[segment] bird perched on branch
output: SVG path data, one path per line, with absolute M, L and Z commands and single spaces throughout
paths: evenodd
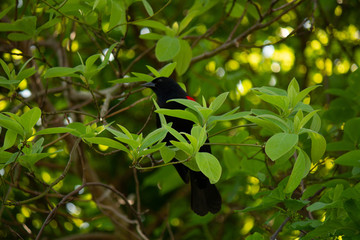
M 214 214 L 218 212 L 221 208 L 221 197 L 215 185 L 210 183 L 209 179 L 200 171 L 194 171 L 184 165 L 179 163 L 180 164 L 174 164 L 174 166 L 184 182 L 191 184 L 191 209 L 198 215 L 203 216 L 210 212 Z M 185 106 L 176 102 L 167 102 L 168 100 L 175 99 L 187 99 L 195 101 L 179 86 L 175 80 L 165 77 L 159 77 L 150 82 L 141 85 L 150 88 L 154 91 L 157 96 L 157 102 L 160 108 L 173 109 L 185 109 Z M 170 116 L 165 116 L 166 120 L 168 123 L 172 122 L 172 128 L 180 132 L 190 133 L 194 122 Z M 176 140 L 169 132 L 163 140 L 169 145 L 171 140 Z M 211 149 L 209 145 L 204 145 L 200 148 L 200 152 L 206 152 L 211 153 Z M 161 127 L 159 116 L 157 116 L 157 128 Z M 172 159 L 173 162 L 178 160 Z

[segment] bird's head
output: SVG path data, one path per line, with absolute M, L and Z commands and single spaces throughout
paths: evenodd
M 165 77 L 159 77 L 153 80 L 153 81 L 142 84 L 141 86 L 147 87 L 152 89 L 158 97 L 159 98 L 171 99 L 176 98 L 184 98 L 188 95 L 186 93 L 175 80 Z

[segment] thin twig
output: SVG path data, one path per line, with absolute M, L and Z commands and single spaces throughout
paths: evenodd
M 276 231 L 271 237 L 270 240 L 276 240 L 277 236 L 282 230 L 285 225 L 290 219 L 290 217 L 287 217 L 279 227 Z

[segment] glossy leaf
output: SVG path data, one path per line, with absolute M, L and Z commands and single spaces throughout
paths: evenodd
M 217 97 L 216 97 L 210 105 L 209 108 L 210 108 L 215 112 L 222 106 L 226 99 L 229 93 L 230 92 L 226 92 L 221 94 Z
M 341 165 L 347 166 L 360 167 L 360 150 L 354 150 L 349 152 L 348 152 L 342 155 L 335 160 L 335 163 Z
M 192 57 L 192 50 L 189 44 L 186 40 L 180 40 L 180 49 L 178 54 L 174 57 L 173 61 L 177 63 L 176 67 L 176 71 L 179 76 L 183 75 L 188 69 L 190 65 Z
M 142 2 L 146 10 L 150 17 L 151 16 L 154 14 L 153 10 L 151 6 L 147 1 L 148 0 L 142 0 Z
M 30 132 L 30 134 L 32 133 L 32 129 L 41 117 L 41 110 L 37 107 L 35 107 L 21 115 L 21 123 L 24 128 L 26 132 Z
M 282 156 L 284 155 L 292 149 L 298 142 L 298 135 L 296 134 L 282 133 L 278 133 L 274 135 L 266 142 L 265 149 L 265 151 L 269 158 L 274 161 L 278 159 Z
M 160 68 L 159 75 L 165 77 L 170 77 L 170 76 L 173 72 L 177 64 L 176 62 L 172 62 L 174 63 L 170 63 L 166 65 L 161 69 Z
M 216 157 L 209 153 L 205 152 L 198 152 L 195 157 L 197 165 L 202 173 L 209 178 L 211 184 L 214 184 L 219 181 L 222 172 L 222 168 L 219 162 Z
M 54 67 L 47 70 L 44 76 L 44 78 L 48 78 L 59 77 L 69 76 L 73 74 L 79 70 L 80 69 L 75 68 L 63 67 Z
M 167 61 L 172 59 L 179 53 L 180 49 L 180 43 L 179 39 L 175 37 L 165 36 L 159 40 L 156 45 L 155 52 L 156 57 L 160 62 Z
M 197 117 L 192 113 L 188 111 L 184 110 L 166 109 L 159 109 L 154 111 L 157 113 L 159 113 L 168 116 L 176 117 L 179 118 L 192 121 L 192 122 L 200 124 L 199 123 L 199 121 Z
M 297 159 L 296 160 L 294 166 L 287 184 L 284 191 L 286 193 L 292 193 L 299 185 L 302 179 L 308 174 L 310 170 L 311 164 L 310 160 L 306 153 L 302 150 L 299 150 Z
M 117 141 L 113 140 L 109 138 L 101 137 L 92 137 L 90 138 L 85 138 L 86 141 L 90 143 L 97 144 L 99 144 L 114 148 L 115 149 L 121 150 L 126 152 L 130 152 L 129 151 L 124 145 Z
M 161 156 L 164 162 L 164 163 L 168 163 L 169 162 L 174 158 L 176 153 L 173 150 L 166 146 L 165 146 L 161 148 L 160 151 Z

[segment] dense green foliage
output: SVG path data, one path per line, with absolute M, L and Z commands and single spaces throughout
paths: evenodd
M 85 239 L 360 239 L 360 73 L 357 69 L 360 61 L 359 1 L 343 0 L 228 0 L 164 1 L 130 0 L 63 0 L 31 0 L 15 1 L 5 0 L 0 2 L 0 147 L 1 200 L 0 205 L 0 239 L 52 239 L 56 238 Z M 200 217 L 191 212 L 188 199 L 190 187 L 183 183 L 170 162 L 174 157 L 194 170 L 203 172 L 218 188 L 224 200 L 219 214 Z M 198 101 L 174 100 L 188 107 L 185 111 L 160 109 L 151 90 L 140 86 L 140 82 L 148 82 L 159 76 L 173 77 Z M 178 133 L 165 120 L 164 115 L 174 116 L 195 122 L 191 134 Z M 162 141 L 169 132 L 177 139 L 168 147 Z M 203 144 L 212 145 L 212 154 L 198 151 Z M 155 129 L 155 112 L 160 115 L 162 128 Z

